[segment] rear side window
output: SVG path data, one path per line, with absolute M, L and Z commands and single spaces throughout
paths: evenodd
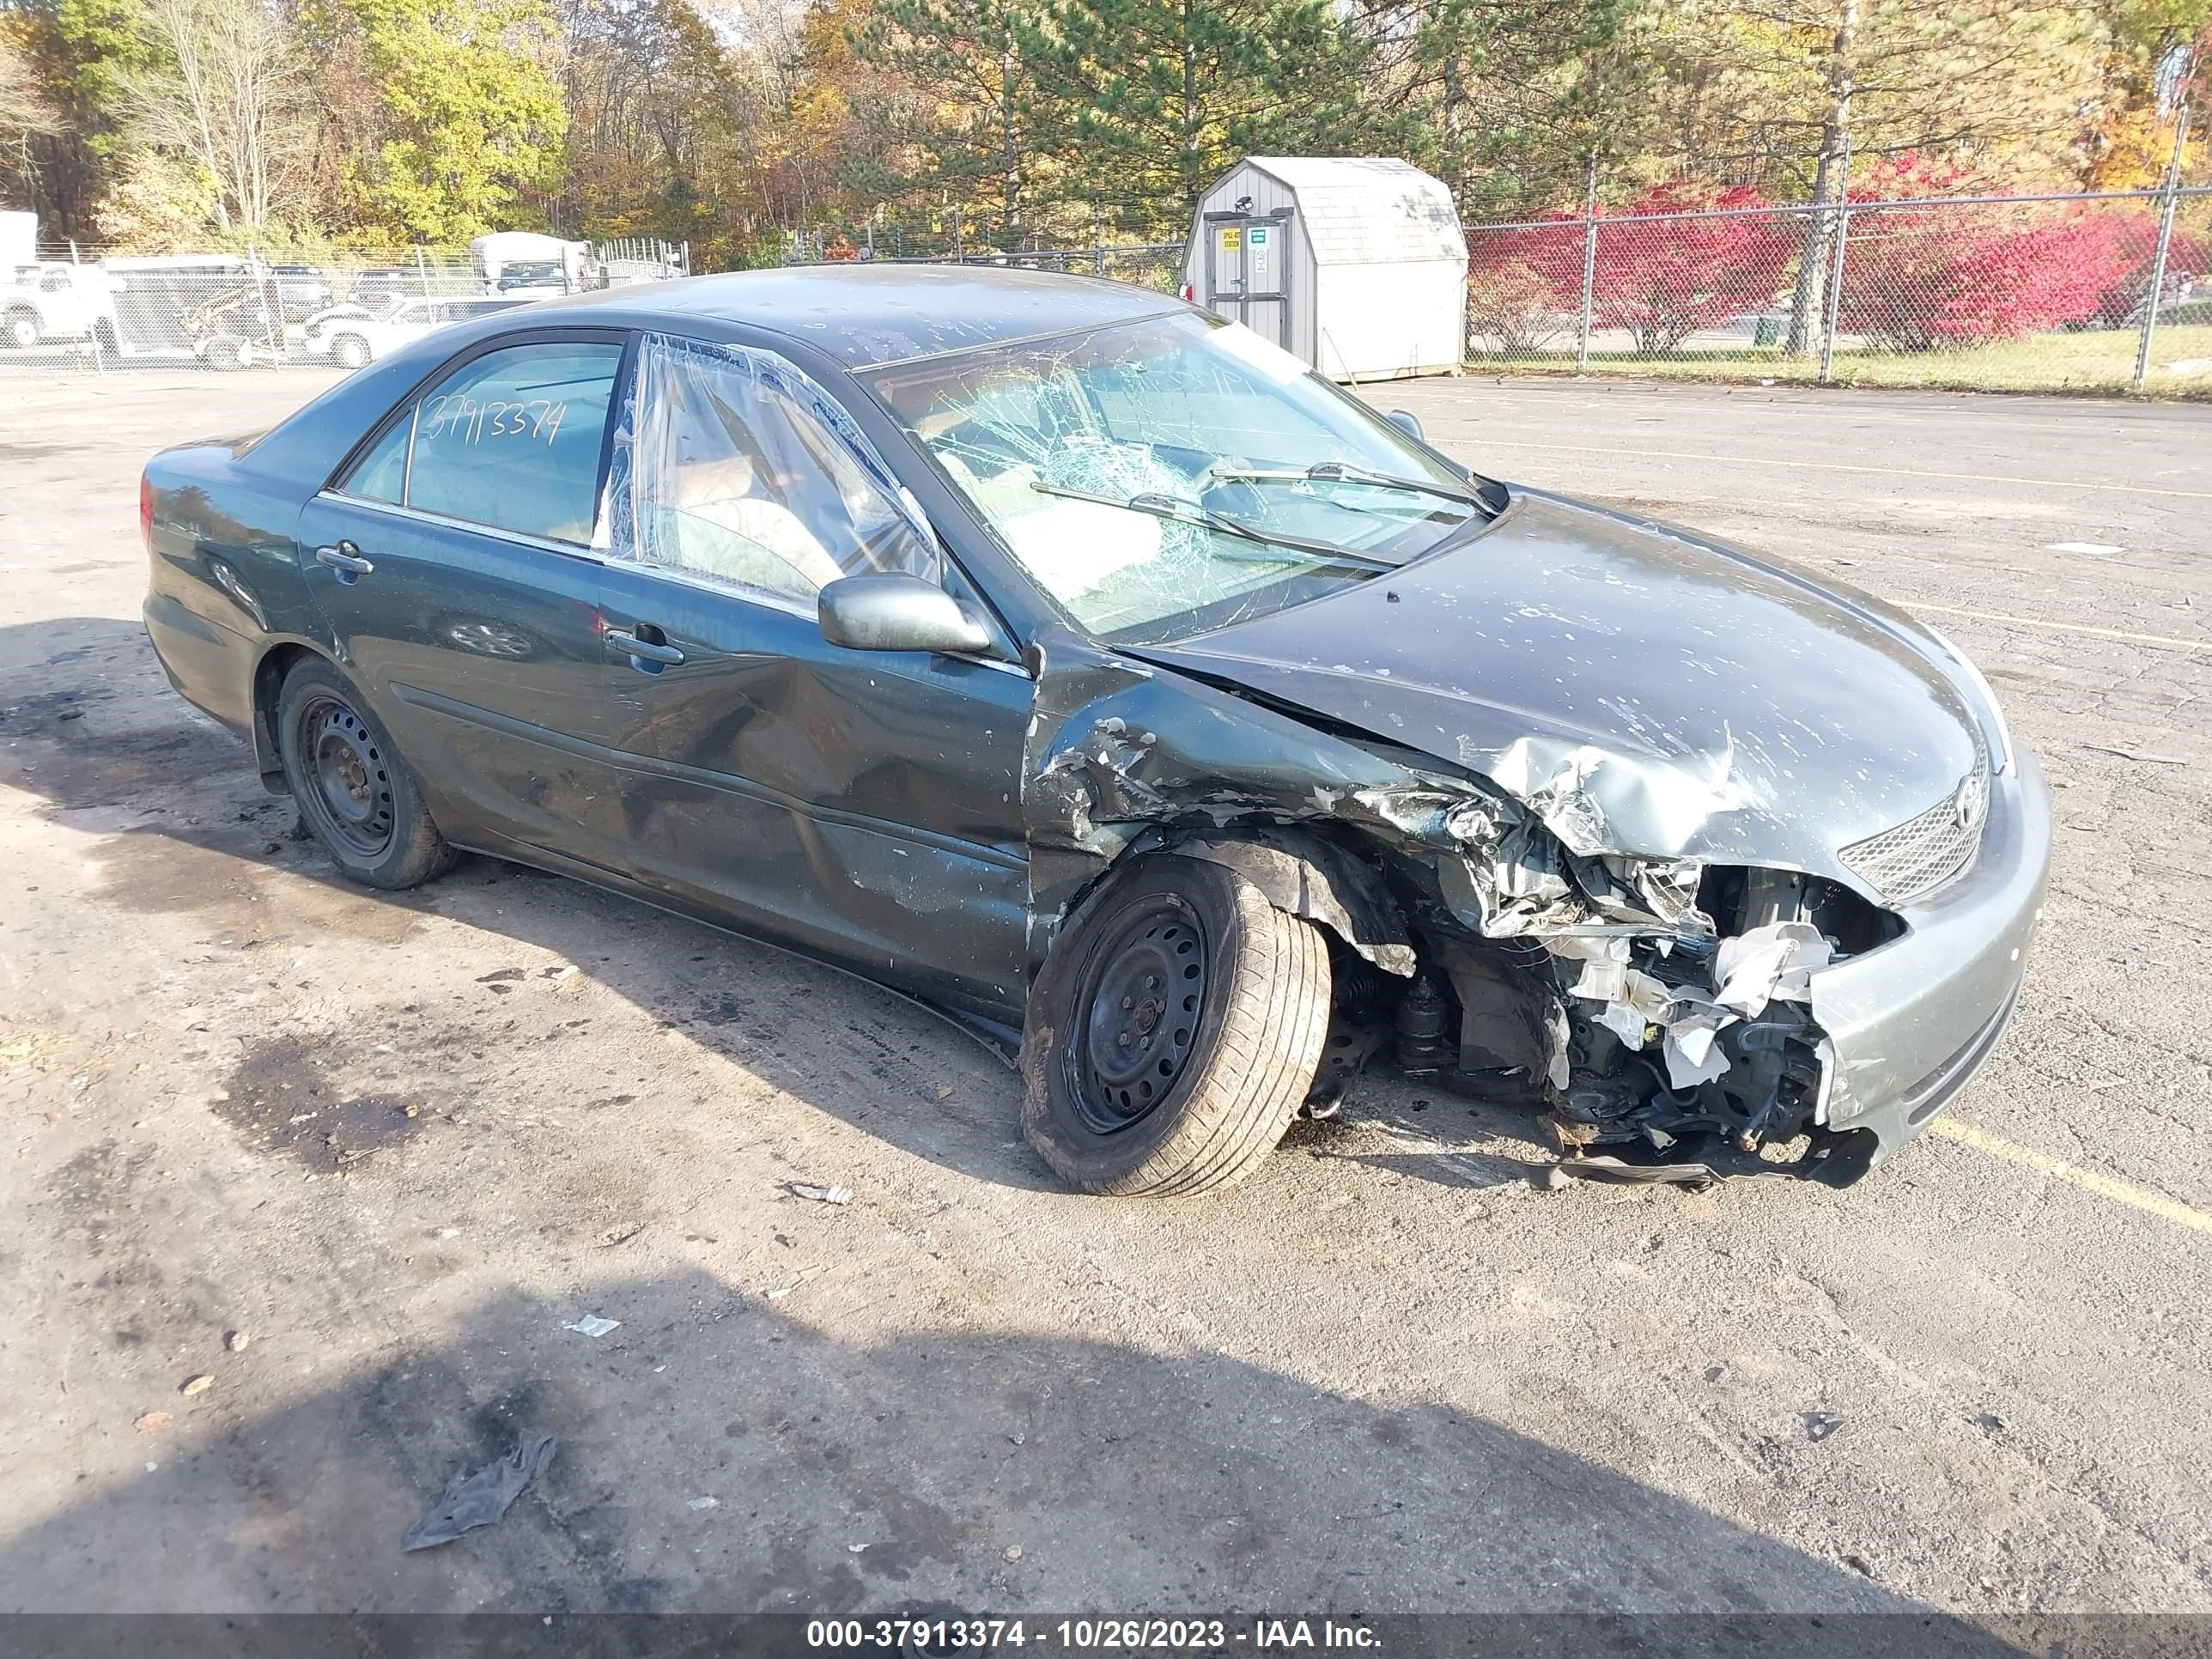
M 556 342 L 510 347 L 474 358 L 423 394 L 351 470 L 340 487 L 346 494 L 521 533 L 587 545 L 593 537 L 601 447 L 623 348 L 611 343 Z

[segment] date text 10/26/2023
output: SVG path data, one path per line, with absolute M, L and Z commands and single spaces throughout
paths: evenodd
M 1029 1620 L 992 1617 L 957 1619 L 814 1620 L 806 1625 L 806 1645 L 813 1650 L 880 1650 L 934 1654 L 968 1649 L 1053 1647 L 1079 1650 L 1279 1651 L 1328 1649 L 1376 1651 L 1381 1634 L 1371 1626 L 1325 1619 L 1257 1619 L 1237 1624 L 1224 1619 L 1104 1618 Z

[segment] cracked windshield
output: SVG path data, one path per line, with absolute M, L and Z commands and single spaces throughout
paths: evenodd
M 1034 579 L 1088 632 L 1131 644 L 1186 637 L 1362 582 L 1431 550 L 1491 513 L 1480 487 L 1423 452 L 1390 424 L 1248 329 L 1180 314 L 892 368 L 873 377 L 874 389 Z

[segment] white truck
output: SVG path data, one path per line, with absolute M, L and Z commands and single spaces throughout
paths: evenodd
M 59 262 L 35 262 L 15 265 L 3 274 L 5 285 L 0 285 L 0 343 L 15 349 L 27 349 L 53 343 L 108 340 L 112 337 L 112 297 L 108 278 L 96 267 Z

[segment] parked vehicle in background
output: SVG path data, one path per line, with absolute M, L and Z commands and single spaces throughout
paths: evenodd
M 532 232 L 495 232 L 474 239 L 470 245 L 471 265 L 486 292 L 506 291 L 509 272 L 542 272 L 550 266 L 558 283 L 548 283 L 541 277 L 532 277 L 530 286 L 557 286 L 562 292 L 581 292 L 604 285 L 590 244 Z
M 336 298 L 329 272 L 307 264 L 278 264 L 270 268 L 284 321 L 298 322 L 332 305 Z
M 524 262 L 505 265 L 496 282 L 496 290 L 501 294 L 522 293 L 534 298 L 551 294 L 566 294 L 568 290 L 568 283 L 562 265 L 550 262 Z
M 325 357 L 344 368 L 356 368 L 449 323 L 473 319 L 531 302 L 532 295 L 404 299 L 382 312 L 356 303 L 330 307 L 307 320 L 302 347 L 308 356 Z
M 12 349 L 27 349 L 46 343 L 95 339 L 103 320 L 109 317 L 109 297 L 106 281 L 95 268 L 54 262 L 18 265 L 11 270 L 5 289 L 0 289 L 0 342 Z
M 359 271 L 353 279 L 345 302 L 382 313 L 404 299 L 425 296 L 428 282 L 422 273 L 401 267 L 369 267 Z

